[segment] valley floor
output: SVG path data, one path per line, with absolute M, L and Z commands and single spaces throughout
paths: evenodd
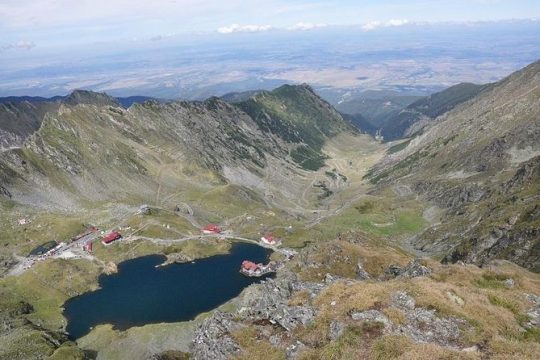
M 418 199 L 407 186 L 375 190 L 364 177 L 369 169 L 383 157 L 392 144 L 379 144 L 367 136 L 342 135 L 330 139 L 322 151 L 328 156 L 325 167 L 315 172 L 270 163 L 265 177 L 254 182 L 240 173 L 229 173 L 235 184 L 219 183 L 209 186 L 195 178 L 185 177 L 184 186 L 173 189 L 166 184 L 179 173 L 173 154 L 161 149 L 155 171 L 158 181 L 148 216 L 138 213 L 140 203 L 132 199 L 122 203 L 101 202 L 70 212 L 51 211 L 43 212 L 7 201 L 1 204 L 0 223 L 2 238 L 0 256 L 3 261 L 4 277 L 0 279 L 0 313 L 13 329 L 0 335 L 0 358 L 21 359 L 37 358 L 34 354 L 50 355 L 54 358 L 90 358 L 97 354 L 98 359 L 144 359 L 164 351 L 188 352 L 197 327 L 213 314 L 202 314 L 192 322 L 148 325 L 119 332 L 106 325 L 98 326 L 75 344 L 61 339 L 66 324 L 61 312 L 63 304 L 68 298 L 96 288 L 99 274 L 113 272 L 116 264 L 124 260 L 155 253 L 166 254 L 169 259 L 187 261 L 227 252 L 230 247 L 227 238 L 256 242 L 268 232 L 283 240 L 283 247 L 300 251 L 300 255 L 286 266 L 304 281 L 324 283 L 326 274 L 356 280 L 359 262 L 372 277 L 382 276 L 390 265 L 405 266 L 414 256 L 407 242 L 428 225 L 439 221 L 437 208 Z M 450 292 L 479 308 L 485 296 L 500 311 L 505 320 L 512 321 L 523 314 L 527 303 L 519 296 L 529 285 L 538 291 L 540 284 L 538 276 L 506 265 L 496 266 L 491 271 L 498 275 L 500 271 L 518 283 L 514 290 L 507 290 L 502 298 L 482 289 L 499 289 L 499 282 L 492 282 L 490 273 L 471 266 L 471 278 L 463 279 L 466 271 L 453 267 L 446 269 L 428 259 L 429 266 L 436 269 L 434 278 L 424 278 L 419 285 L 407 279 L 406 287 L 422 305 L 455 314 L 456 306 L 442 300 L 439 293 Z M 300 292 L 291 295 L 290 302 L 305 302 L 317 307 L 318 317 L 313 326 L 300 327 L 292 336 L 311 346 L 304 358 L 347 358 L 351 345 L 349 338 L 340 338 L 344 349 L 338 357 L 327 341 L 315 339 L 328 319 L 344 317 L 347 311 L 367 309 L 376 305 L 348 303 L 365 301 L 369 294 L 399 290 L 395 280 L 387 286 L 379 283 L 344 285 L 338 282 L 316 296 Z M 34 247 L 51 240 L 66 241 L 85 230 L 91 223 L 105 233 L 120 230 L 125 238 L 107 247 L 98 242 L 99 232 L 67 246 L 56 255 L 32 265 L 23 259 Z M 390 359 L 404 347 L 413 355 L 422 350 L 417 345 L 390 338 L 380 343 L 367 342 L 364 348 L 377 347 L 375 359 Z M 509 324 L 508 334 L 484 327 L 494 325 L 481 323 L 468 309 L 458 314 L 472 317 L 471 323 L 483 332 L 494 333 L 500 347 L 510 343 L 516 348 L 512 354 L 525 354 L 517 349 L 516 324 Z M 253 342 L 236 334 L 236 340 L 246 350 L 238 358 L 260 358 L 261 352 Z M 209 223 L 219 224 L 225 231 L 221 236 L 201 235 L 200 228 Z M 224 313 L 238 311 L 240 299 L 234 299 L 220 308 Z M 435 358 L 453 355 L 453 350 L 442 347 L 440 351 L 427 345 Z M 88 240 L 96 240 L 91 255 L 82 250 L 82 244 Z M 353 233 L 360 233 L 368 240 L 357 243 L 348 242 Z M 491 341 L 487 334 L 483 337 L 475 333 L 476 339 L 464 343 L 475 345 L 475 341 Z M 327 256 L 336 252 L 344 256 L 342 263 Z M 432 285 L 436 287 L 431 297 L 421 298 Z M 20 311 L 20 304 L 31 304 L 32 310 Z M 278 250 L 272 258 L 279 260 L 284 257 Z M 402 316 L 394 311 L 394 321 L 399 322 Z M 252 325 L 250 331 L 260 331 L 259 325 Z M 19 225 L 17 220 L 25 218 L 27 224 Z M 333 301 L 339 304 L 335 309 L 328 307 Z M 263 348 L 271 345 L 262 339 Z M 313 296 L 308 300 L 301 300 L 306 295 Z M 20 261 L 19 265 L 12 262 L 13 258 Z

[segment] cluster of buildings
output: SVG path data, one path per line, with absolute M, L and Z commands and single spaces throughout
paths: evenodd
M 253 262 L 248 260 L 244 260 L 241 265 L 240 272 L 244 275 L 250 277 L 259 277 L 267 274 L 272 273 L 277 271 L 277 264 L 273 261 L 266 265 L 259 263 L 257 264 Z
M 275 261 L 271 261 L 266 265 L 259 263 L 255 263 L 248 260 L 244 260 L 241 265 L 240 272 L 242 274 L 249 277 L 259 277 L 263 276 L 267 274 L 274 273 L 282 267 L 284 262 L 282 261 L 277 262 Z M 281 239 L 276 238 L 272 233 L 267 233 L 259 239 L 263 246 L 270 246 L 276 248 L 282 245 Z M 297 253 L 297 252 L 291 249 L 286 249 L 280 248 L 279 252 L 286 256 L 284 261 L 292 259 Z

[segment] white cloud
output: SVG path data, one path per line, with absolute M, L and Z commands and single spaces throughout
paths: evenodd
M 309 23 L 299 22 L 292 26 L 285 28 L 276 27 L 269 25 L 245 25 L 233 24 L 229 26 L 219 27 L 216 31 L 222 34 L 241 33 L 252 33 L 269 31 L 275 29 L 284 29 L 292 31 L 305 31 L 312 30 L 318 28 L 322 28 L 327 26 L 326 24 L 318 23 Z
M 324 24 L 320 24 L 308 23 L 300 22 L 286 29 L 291 30 L 299 30 L 303 31 L 310 30 L 318 28 L 326 27 L 328 25 Z
M 36 46 L 34 42 L 31 41 L 21 40 L 14 43 L 3 45 L 2 48 L 3 50 L 18 49 L 29 50 Z
M 386 26 L 401 26 L 409 24 L 409 20 L 405 19 L 390 19 L 386 24 Z
M 410 21 L 406 19 L 392 19 L 385 22 L 376 21 L 372 21 L 362 25 L 362 30 L 366 31 L 370 31 L 375 30 L 379 28 L 404 26 L 405 25 L 410 24 Z
M 233 25 L 218 28 L 217 31 L 222 34 L 227 34 L 243 32 L 246 33 L 251 33 L 268 31 L 272 29 L 272 26 L 268 25 L 247 25 L 231 24 Z
M 377 21 L 372 21 L 363 25 L 362 26 L 362 30 L 367 31 L 369 31 L 374 30 L 382 25 L 381 22 Z

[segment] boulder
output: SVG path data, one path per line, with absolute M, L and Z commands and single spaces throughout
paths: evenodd
M 357 263 L 356 272 L 356 279 L 362 281 L 371 279 L 371 278 L 370 274 L 366 271 L 365 271 L 361 262 L 359 262 Z
M 412 261 L 409 264 L 402 268 L 398 277 L 405 278 L 411 278 L 430 275 L 433 271 L 431 269 L 425 266 L 421 265 L 420 260 L 416 259 Z
M 405 310 L 412 310 L 414 309 L 416 305 L 415 301 L 411 296 L 404 292 L 398 292 L 392 295 L 392 305 L 400 309 Z
M 422 276 L 427 276 L 431 274 L 432 270 L 427 267 L 422 265 L 418 259 L 413 259 L 410 263 L 403 267 L 401 267 L 394 265 L 390 265 L 385 272 L 384 277 L 387 278 L 395 278 L 393 277 L 402 278 L 412 278 Z
M 329 330 L 329 336 L 331 340 L 335 340 L 339 338 L 343 333 L 345 329 L 345 324 L 342 322 L 335 320 L 330 323 Z
M 366 322 L 378 322 L 384 325 L 385 329 L 391 328 L 393 325 L 391 321 L 381 312 L 377 310 L 366 310 L 368 311 L 355 312 L 350 315 L 353 320 Z
M 419 308 L 405 312 L 406 320 L 405 324 L 400 326 L 395 330 L 396 334 L 405 335 L 409 337 L 416 342 L 423 343 L 433 343 L 447 347 L 454 347 L 459 344 L 460 332 L 460 326 L 465 325 L 466 321 L 452 317 L 446 318 L 439 318 L 436 314 L 436 310 L 430 310 Z
M 527 315 L 529 318 L 529 322 L 525 325 L 529 328 L 536 327 L 540 327 L 540 296 L 539 296 L 532 294 L 526 294 L 527 301 L 528 299 L 533 305 L 534 306 L 527 311 Z
M 305 349 L 306 347 L 302 342 L 298 341 L 297 341 L 286 348 L 286 359 L 289 360 L 296 359 L 296 358 L 301 350 Z
M 514 288 L 515 284 L 515 281 L 513 279 L 509 278 L 504 281 L 504 283 L 505 287 L 509 289 Z

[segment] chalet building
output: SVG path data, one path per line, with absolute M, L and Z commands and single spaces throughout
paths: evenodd
M 280 245 L 281 242 L 277 239 L 271 234 L 267 234 L 262 237 L 261 238 L 261 242 L 265 244 L 275 246 Z
M 241 265 L 240 273 L 248 277 L 261 277 L 268 274 L 276 272 L 281 265 L 278 263 L 272 261 L 266 265 L 259 263 L 257 264 L 253 262 L 248 260 L 244 260 Z
M 119 232 L 115 231 L 114 231 L 103 237 L 102 242 L 104 245 L 108 245 L 117 240 L 121 238 L 122 236 Z
M 241 273 L 242 273 L 249 276 L 256 276 L 261 274 L 263 269 L 262 268 L 262 264 L 256 264 L 248 260 L 244 260 L 241 265 Z
M 222 232 L 222 229 L 218 226 L 214 224 L 209 224 L 200 230 L 205 234 L 218 234 Z

